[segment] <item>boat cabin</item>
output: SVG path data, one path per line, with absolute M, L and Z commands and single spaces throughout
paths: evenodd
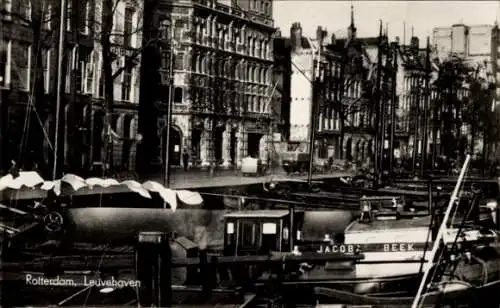
M 229 213 L 224 216 L 224 221 L 225 225 L 224 230 L 224 255 L 229 256 L 254 255 L 263 255 L 275 251 L 275 252 L 290 251 L 291 242 L 300 238 L 300 227 L 303 222 L 303 212 L 299 211 L 277 210 L 255 210 L 253 211 L 240 211 Z M 294 215 L 292 230 L 290 230 L 291 219 L 290 212 Z
M 400 214 L 402 213 L 406 206 L 405 198 L 402 196 L 376 196 L 370 197 L 362 196 L 360 200 L 361 221 L 368 219 L 370 221 L 374 220 L 376 217 L 379 218 L 383 217 L 388 218 L 399 219 Z
M 430 215 L 424 213 L 410 212 L 406 211 L 405 201 L 403 197 L 389 196 L 379 196 L 369 197 L 363 196 L 360 200 L 361 217 L 347 226 L 344 233 L 345 237 L 345 245 L 352 245 L 358 247 L 361 252 L 365 254 L 367 260 L 374 259 L 394 258 L 398 259 L 417 258 L 421 256 L 429 237 L 429 226 L 431 222 Z

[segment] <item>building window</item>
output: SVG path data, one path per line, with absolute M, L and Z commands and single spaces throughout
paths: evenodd
M 132 68 L 128 65 L 123 72 L 122 81 L 122 95 L 121 99 L 124 101 L 129 101 L 131 100 L 131 96 L 132 78 Z
M 44 18 L 42 21 L 43 28 L 46 30 L 50 30 L 51 29 L 52 11 L 52 5 L 50 4 L 48 4 L 46 10 L 45 8 Z
M 269 4 L 267 1 L 264 5 L 264 12 L 268 17 L 270 14 L 269 8 Z
M 4 0 L 0 3 L 4 4 L 2 6 L 3 11 L 4 9 L 6 14 L 3 17 L 4 19 L 9 20 L 11 19 L 12 6 L 12 0 Z
M 174 102 L 177 103 L 182 103 L 183 93 L 183 89 L 180 87 L 175 87 L 174 92 Z
M 49 93 L 50 91 L 50 77 L 51 57 L 51 50 L 49 49 L 45 49 L 41 52 L 43 53 L 42 58 L 43 56 L 43 69 L 44 87 L 45 93 Z
M 95 59 L 94 52 L 92 52 L 90 56 L 88 61 L 82 61 L 82 88 L 84 94 L 88 94 L 92 95 L 94 92 L 94 65 Z
M 31 0 L 23 0 L 21 6 L 21 12 L 22 12 L 24 16 L 23 17 L 27 20 L 31 20 Z
M 125 9 L 125 13 L 124 20 L 125 18 L 124 31 L 124 47 L 132 47 L 133 26 L 133 21 L 135 12 L 134 8 L 128 7 Z
M 98 96 L 99 98 L 103 98 L 104 96 L 105 78 L 105 74 L 102 62 L 102 60 L 101 59 L 99 78 Z
M 68 1 L 67 5 L 66 16 L 66 29 L 67 31 L 71 31 L 72 27 L 72 1 Z
M 90 27 L 91 13 L 90 4 L 90 0 L 87 0 L 87 1 L 84 8 L 84 26 L 83 33 L 88 35 L 90 32 Z
M 27 45 L 20 45 L 18 51 L 16 51 L 17 56 L 15 60 L 15 69 L 20 73 L 16 74 L 19 82 L 19 88 L 23 90 L 29 90 L 30 84 L 30 70 L 31 58 L 30 60 L 31 54 L 31 46 Z
M 10 79 L 11 57 L 11 41 L 7 41 L 3 40 L 1 45 L 0 43 L 0 87 L 8 87 L 10 83 Z
M 318 158 L 323 159 L 329 158 L 328 157 L 328 143 L 327 139 L 320 139 L 318 142 Z

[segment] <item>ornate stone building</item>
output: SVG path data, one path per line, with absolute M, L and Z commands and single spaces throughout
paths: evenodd
M 274 33 L 272 14 L 272 1 L 237 0 L 226 4 L 222 1 L 204 0 L 200 1 L 177 1 L 164 4 L 162 18 L 168 20 L 174 26 L 173 101 L 173 112 L 170 136 L 171 165 L 181 165 L 181 150 L 186 147 L 190 154 L 190 165 L 203 167 L 214 164 L 226 167 L 237 166 L 241 163 L 241 159 L 247 156 L 260 157 L 265 162 L 267 158 L 271 131 L 271 106 L 273 51 L 272 37 Z M 164 142 L 165 119 L 159 116 L 158 131 L 161 137 L 157 139 L 160 145 L 156 150 L 156 156 L 161 157 L 165 151 Z

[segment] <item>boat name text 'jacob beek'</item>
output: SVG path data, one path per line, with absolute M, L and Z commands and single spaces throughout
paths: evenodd
M 408 252 L 415 251 L 415 243 L 383 243 L 381 244 L 370 244 L 360 245 L 354 244 L 332 245 L 321 245 L 317 251 L 317 253 L 331 253 L 329 252 L 338 253 L 353 253 L 357 251 L 369 252 L 373 251 L 394 252 Z

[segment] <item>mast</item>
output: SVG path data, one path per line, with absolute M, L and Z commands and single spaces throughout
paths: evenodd
M 308 177 L 307 182 L 310 187 L 312 181 L 313 165 L 314 157 L 314 145 L 316 129 L 317 117 L 317 112 L 319 101 L 319 74 L 321 55 L 322 42 L 320 40 L 318 43 L 318 49 L 316 67 L 313 71 L 312 86 L 312 94 L 311 115 L 309 133 L 309 162 Z
M 379 166 L 380 176 L 380 181 L 384 172 L 384 151 L 386 139 L 387 115 L 387 110 L 388 94 L 386 90 L 389 80 L 389 76 L 385 70 L 387 66 L 389 58 L 388 56 L 391 51 L 389 49 L 385 49 L 385 53 L 386 57 L 385 64 L 382 64 L 382 53 L 380 56 L 381 63 L 381 67 L 380 71 L 384 70 L 383 76 L 381 72 L 381 84 L 379 104 L 380 104 L 380 123 L 381 121 L 380 130 Z M 384 48 L 390 48 L 387 41 L 387 27 L 386 32 L 383 36 L 382 42 Z
M 3 174 L 4 162 L 4 157 L 3 152 L 6 147 L 4 147 L 4 133 L 3 126 L 5 122 L 4 119 L 4 109 L 2 101 L 2 95 L 3 97 L 1 90 L 0 91 L 0 174 Z M 3 42 L 3 27 L 4 26 L 0 27 L 0 42 Z M 0 84 L 8 82 L 6 81 L 7 77 L 5 73 L 5 71 L 3 75 L 4 80 L 0 80 Z M 0 16 L 3 18 L 2 14 L 0 12 Z M 7 46 L 5 46 L 7 53 Z
M 427 156 L 428 140 L 429 113 L 430 105 L 430 95 L 429 91 L 430 75 L 430 40 L 427 36 L 426 54 L 424 70 L 425 82 L 424 99 L 423 104 L 424 108 L 423 112 L 424 120 L 422 142 L 422 147 L 420 172 L 422 177 L 424 174 L 424 167 Z M 431 170 L 435 167 L 432 165 Z
M 56 179 L 58 170 L 57 168 L 58 162 L 59 139 L 60 121 L 60 113 L 62 85 L 62 73 L 63 54 L 64 48 L 65 22 L 66 0 L 61 0 L 60 12 L 59 29 L 58 55 L 57 72 L 56 100 L 55 121 L 55 126 L 53 162 L 53 173 L 52 175 L 54 180 Z
M 424 274 L 420 284 L 415 298 L 412 304 L 411 308 L 417 308 L 423 293 L 424 289 L 427 284 L 427 280 L 431 271 L 433 268 L 435 258 L 440 246 L 441 246 L 445 231 L 447 230 L 448 221 L 452 212 L 455 207 L 459 191 L 461 186 L 466 172 L 470 163 L 471 155 L 467 153 L 466 159 L 451 197 L 443 219 L 442 221 L 431 251 L 429 259 L 429 264 Z
M 396 100 L 397 100 L 396 86 L 398 65 L 398 56 L 399 46 L 396 41 L 393 48 L 393 67 L 391 85 L 391 110 L 390 108 L 391 113 L 391 117 L 390 124 L 391 122 L 390 131 L 390 142 L 389 149 L 390 147 L 389 158 L 389 172 L 392 176 L 394 169 L 394 152 L 395 130 L 396 115 L 395 111 L 397 104 Z
M 381 50 L 382 44 L 382 22 L 380 19 L 377 55 L 377 65 L 376 88 L 376 99 L 375 106 L 376 110 L 375 121 L 375 126 L 377 126 L 380 118 L 381 102 L 381 90 L 380 88 L 381 84 L 382 54 Z M 377 129 L 375 136 L 374 166 L 374 168 L 376 185 L 378 185 L 379 180 L 380 176 L 379 163 L 382 157 L 378 157 L 379 151 L 379 146 L 381 137 L 380 134 L 380 130 Z

